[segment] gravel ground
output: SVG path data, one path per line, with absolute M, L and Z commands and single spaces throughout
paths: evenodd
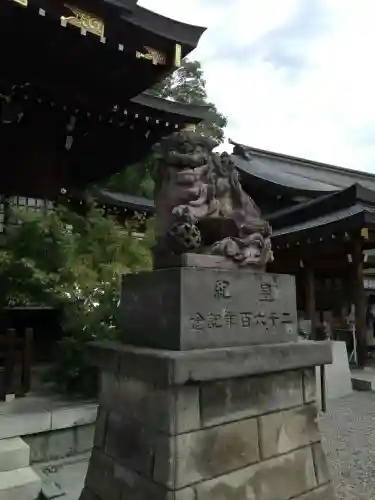
M 338 497 L 339 500 L 375 500 L 375 392 L 354 392 L 351 396 L 328 402 L 327 413 L 320 416 L 320 427 L 323 434 L 323 443 L 330 463 Z

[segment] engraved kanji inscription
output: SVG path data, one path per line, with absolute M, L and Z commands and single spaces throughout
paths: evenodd
M 223 327 L 222 318 L 221 314 L 214 313 L 210 313 L 207 318 L 207 324 L 208 328 L 214 329 Z
M 198 311 L 195 315 L 190 318 L 191 320 L 191 326 L 193 330 L 203 330 L 205 325 L 205 319 L 203 315 L 200 313 Z
M 273 288 L 271 284 L 269 283 L 261 283 L 260 287 L 259 300 L 263 302 L 272 302 L 275 300 L 273 292 Z
M 236 319 L 236 314 L 235 312 L 226 310 L 224 313 L 224 320 L 228 328 L 230 328 L 234 327 L 237 323 Z
M 271 312 L 269 318 L 272 325 L 272 326 L 276 326 L 277 323 L 280 318 L 280 317 L 277 313 L 273 312 Z
M 241 312 L 240 315 L 241 325 L 243 328 L 247 328 L 251 326 L 252 324 L 252 313 L 250 312 Z
M 265 313 L 261 312 L 259 312 L 254 315 L 255 322 L 257 325 L 261 325 L 265 326 L 267 325 L 267 321 Z
M 292 323 L 292 321 L 291 314 L 286 312 L 282 313 L 282 324 L 287 324 Z
M 215 284 L 214 291 L 214 297 L 217 299 L 226 299 L 231 297 L 230 288 L 230 284 L 228 281 L 224 280 L 217 280 Z

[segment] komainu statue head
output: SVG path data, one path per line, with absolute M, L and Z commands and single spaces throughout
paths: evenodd
M 252 199 L 243 191 L 237 170 L 229 155 L 213 153 L 216 143 L 211 139 L 189 130 L 175 133 L 163 141 L 160 147 L 160 162 L 155 181 L 155 201 L 157 220 L 155 254 L 166 256 L 172 254 L 192 253 L 214 254 L 223 256 L 234 261 L 240 266 L 250 266 L 262 269 L 272 259 L 270 226 L 261 216 L 260 211 Z

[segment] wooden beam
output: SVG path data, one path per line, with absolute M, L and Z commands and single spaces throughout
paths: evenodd
M 352 255 L 353 257 L 352 267 L 353 273 L 352 277 L 353 283 L 353 301 L 355 308 L 355 320 L 356 338 L 358 346 L 358 364 L 360 367 L 364 367 L 367 359 L 367 344 L 366 333 L 367 329 L 366 318 L 366 298 L 363 279 L 363 264 L 362 241 L 359 236 L 353 240 L 353 251 Z
M 13 396 L 14 392 L 14 373 L 16 357 L 16 331 L 13 329 L 8 329 L 5 334 L 6 338 L 5 356 L 4 365 L 4 392 L 3 396 L 6 401 L 8 396 Z
M 337 238 L 332 241 L 312 242 L 308 244 L 304 242 L 297 246 L 291 244 L 289 247 L 273 244 L 273 250 L 276 258 L 279 256 L 287 256 L 302 259 L 306 259 L 313 255 L 315 261 L 319 259 L 324 260 L 328 257 L 331 258 L 336 259 L 337 255 L 345 255 L 346 251 L 351 251 L 350 241 L 343 238 Z
M 32 367 L 33 347 L 33 338 L 34 336 L 32 328 L 26 328 L 23 341 L 22 352 L 22 361 L 21 384 L 21 395 L 24 396 L 30 391 L 31 387 L 31 371 Z
M 313 261 L 315 271 L 318 272 L 337 275 L 338 276 L 347 270 L 348 260 L 345 254 L 339 254 L 329 257 L 316 256 L 313 252 L 314 257 Z M 290 272 L 294 275 L 300 268 L 300 262 L 306 260 L 303 258 L 299 258 L 284 254 L 283 256 L 277 253 L 276 253 L 274 262 L 270 268 L 275 272 Z
M 309 262 L 305 262 L 305 268 L 304 278 L 306 307 L 306 311 L 307 317 L 311 323 L 311 339 L 316 341 L 316 310 L 315 287 L 315 278 L 314 271 Z

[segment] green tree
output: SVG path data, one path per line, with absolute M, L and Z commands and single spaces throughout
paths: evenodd
M 188 104 L 209 106 L 205 120 L 200 123 L 197 127 L 197 131 L 206 136 L 210 136 L 217 140 L 218 144 L 222 143 L 224 139 L 224 129 L 227 124 L 227 118 L 217 110 L 216 106 L 208 101 L 204 72 L 199 61 L 194 61 L 184 60 L 180 68 L 168 76 L 149 91 L 152 95 L 163 98 Z M 136 164 L 129 166 L 122 171 L 116 174 L 105 183 L 104 187 L 109 190 L 127 193 L 133 195 L 145 197 L 151 199 L 153 195 L 153 172 L 157 165 L 156 154 L 154 151 L 149 157 Z
M 103 186 L 106 190 L 123 193 L 135 196 L 143 197 L 149 199 L 153 199 L 154 184 L 153 177 L 153 173 L 156 163 L 156 153 L 154 152 L 140 162 L 129 166 L 111 177 Z
M 9 231 L 0 253 L 0 277 L 1 305 L 27 305 L 34 304 L 51 306 L 60 311 L 64 336 L 58 351 L 57 361 L 51 375 L 60 390 L 87 394 L 96 391 L 94 371 L 85 364 L 83 355 L 85 342 L 95 339 L 116 338 L 119 334 L 115 317 L 119 296 L 121 274 L 152 267 L 150 250 L 151 236 L 142 240 L 132 237 L 133 229 L 137 227 L 139 220 L 131 221 L 125 229 L 113 219 L 106 217 L 95 205 L 90 205 L 85 218 L 61 206 L 48 214 L 24 212 L 16 214 L 22 223 Z
M 227 119 L 223 114 L 219 112 L 214 104 L 208 101 L 208 97 L 206 87 L 206 81 L 204 77 L 204 73 L 200 61 L 191 61 L 187 59 L 182 62 L 181 67 L 171 74 L 163 81 L 150 90 L 151 94 L 162 98 L 193 105 L 202 105 L 209 106 L 210 110 L 207 114 L 206 119 L 198 125 L 197 130 L 204 135 L 212 137 L 220 144 L 224 141 L 224 129 L 227 124 Z

